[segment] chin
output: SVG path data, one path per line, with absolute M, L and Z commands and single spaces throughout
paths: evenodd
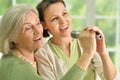
M 42 47 L 44 45 L 42 44 L 38 44 L 34 47 L 36 48 L 37 48 L 37 49 Z

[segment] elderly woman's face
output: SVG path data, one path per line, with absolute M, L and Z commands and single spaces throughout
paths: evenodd
M 20 33 L 15 42 L 16 43 L 16 47 L 18 48 L 22 48 L 30 50 L 34 50 L 41 47 L 43 43 L 43 39 L 42 41 L 43 37 L 43 28 L 39 20 L 38 15 L 31 11 L 27 14 L 26 14 L 22 29 Z

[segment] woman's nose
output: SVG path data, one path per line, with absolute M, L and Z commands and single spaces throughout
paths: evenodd
M 34 30 L 33 34 L 35 35 L 39 34 L 39 30 L 36 28 L 34 28 L 33 32 Z
M 34 27 L 33 32 L 34 35 L 43 34 L 43 26 L 41 25 Z
M 67 20 L 63 17 L 61 17 L 60 20 L 60 24 L 64 24 L 66 21 Z

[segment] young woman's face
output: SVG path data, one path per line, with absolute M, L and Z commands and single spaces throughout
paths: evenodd
M 54 37 L 56 36 L 59 37 L 65 37 L 70 36 L 71 29 L 70 26 L 71 22 L 71 18 L 66 8 L 63 4 L 64 3 L 59 2 L 57 3 L 52 4 L 47 8 L 46 9 L 44 13 L 44 24 L 43 24 L 45 28 L 46 28 L 51 32 Z
M 35 13 L 31 11 L 27 14 L 26 15 L 24 20 L 22 29 L 15 41 L 17 48 L 21 48 L 30 50 L 34 50 L 41 47 L 43 43 L 43 39 L 42 41 L 43 37 L 43 28 L 41 24 L 37 15 L 36 13 L 35 15 Z

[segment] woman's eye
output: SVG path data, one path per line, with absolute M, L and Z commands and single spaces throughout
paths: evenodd
M 57 18 L 59 17 L 55 17 L 50 20 L 52 21 L 59 19 Z
M 28 26 L 24 29 L 26 30 L 30 30 L 31 28 L 31 26 Z
M 64 12 L 63 15 L 67 15 L 68 13 L 69 12 Z
M 38 21 L 37 20 L 36 25 L 39 25 L 41 23 Z

